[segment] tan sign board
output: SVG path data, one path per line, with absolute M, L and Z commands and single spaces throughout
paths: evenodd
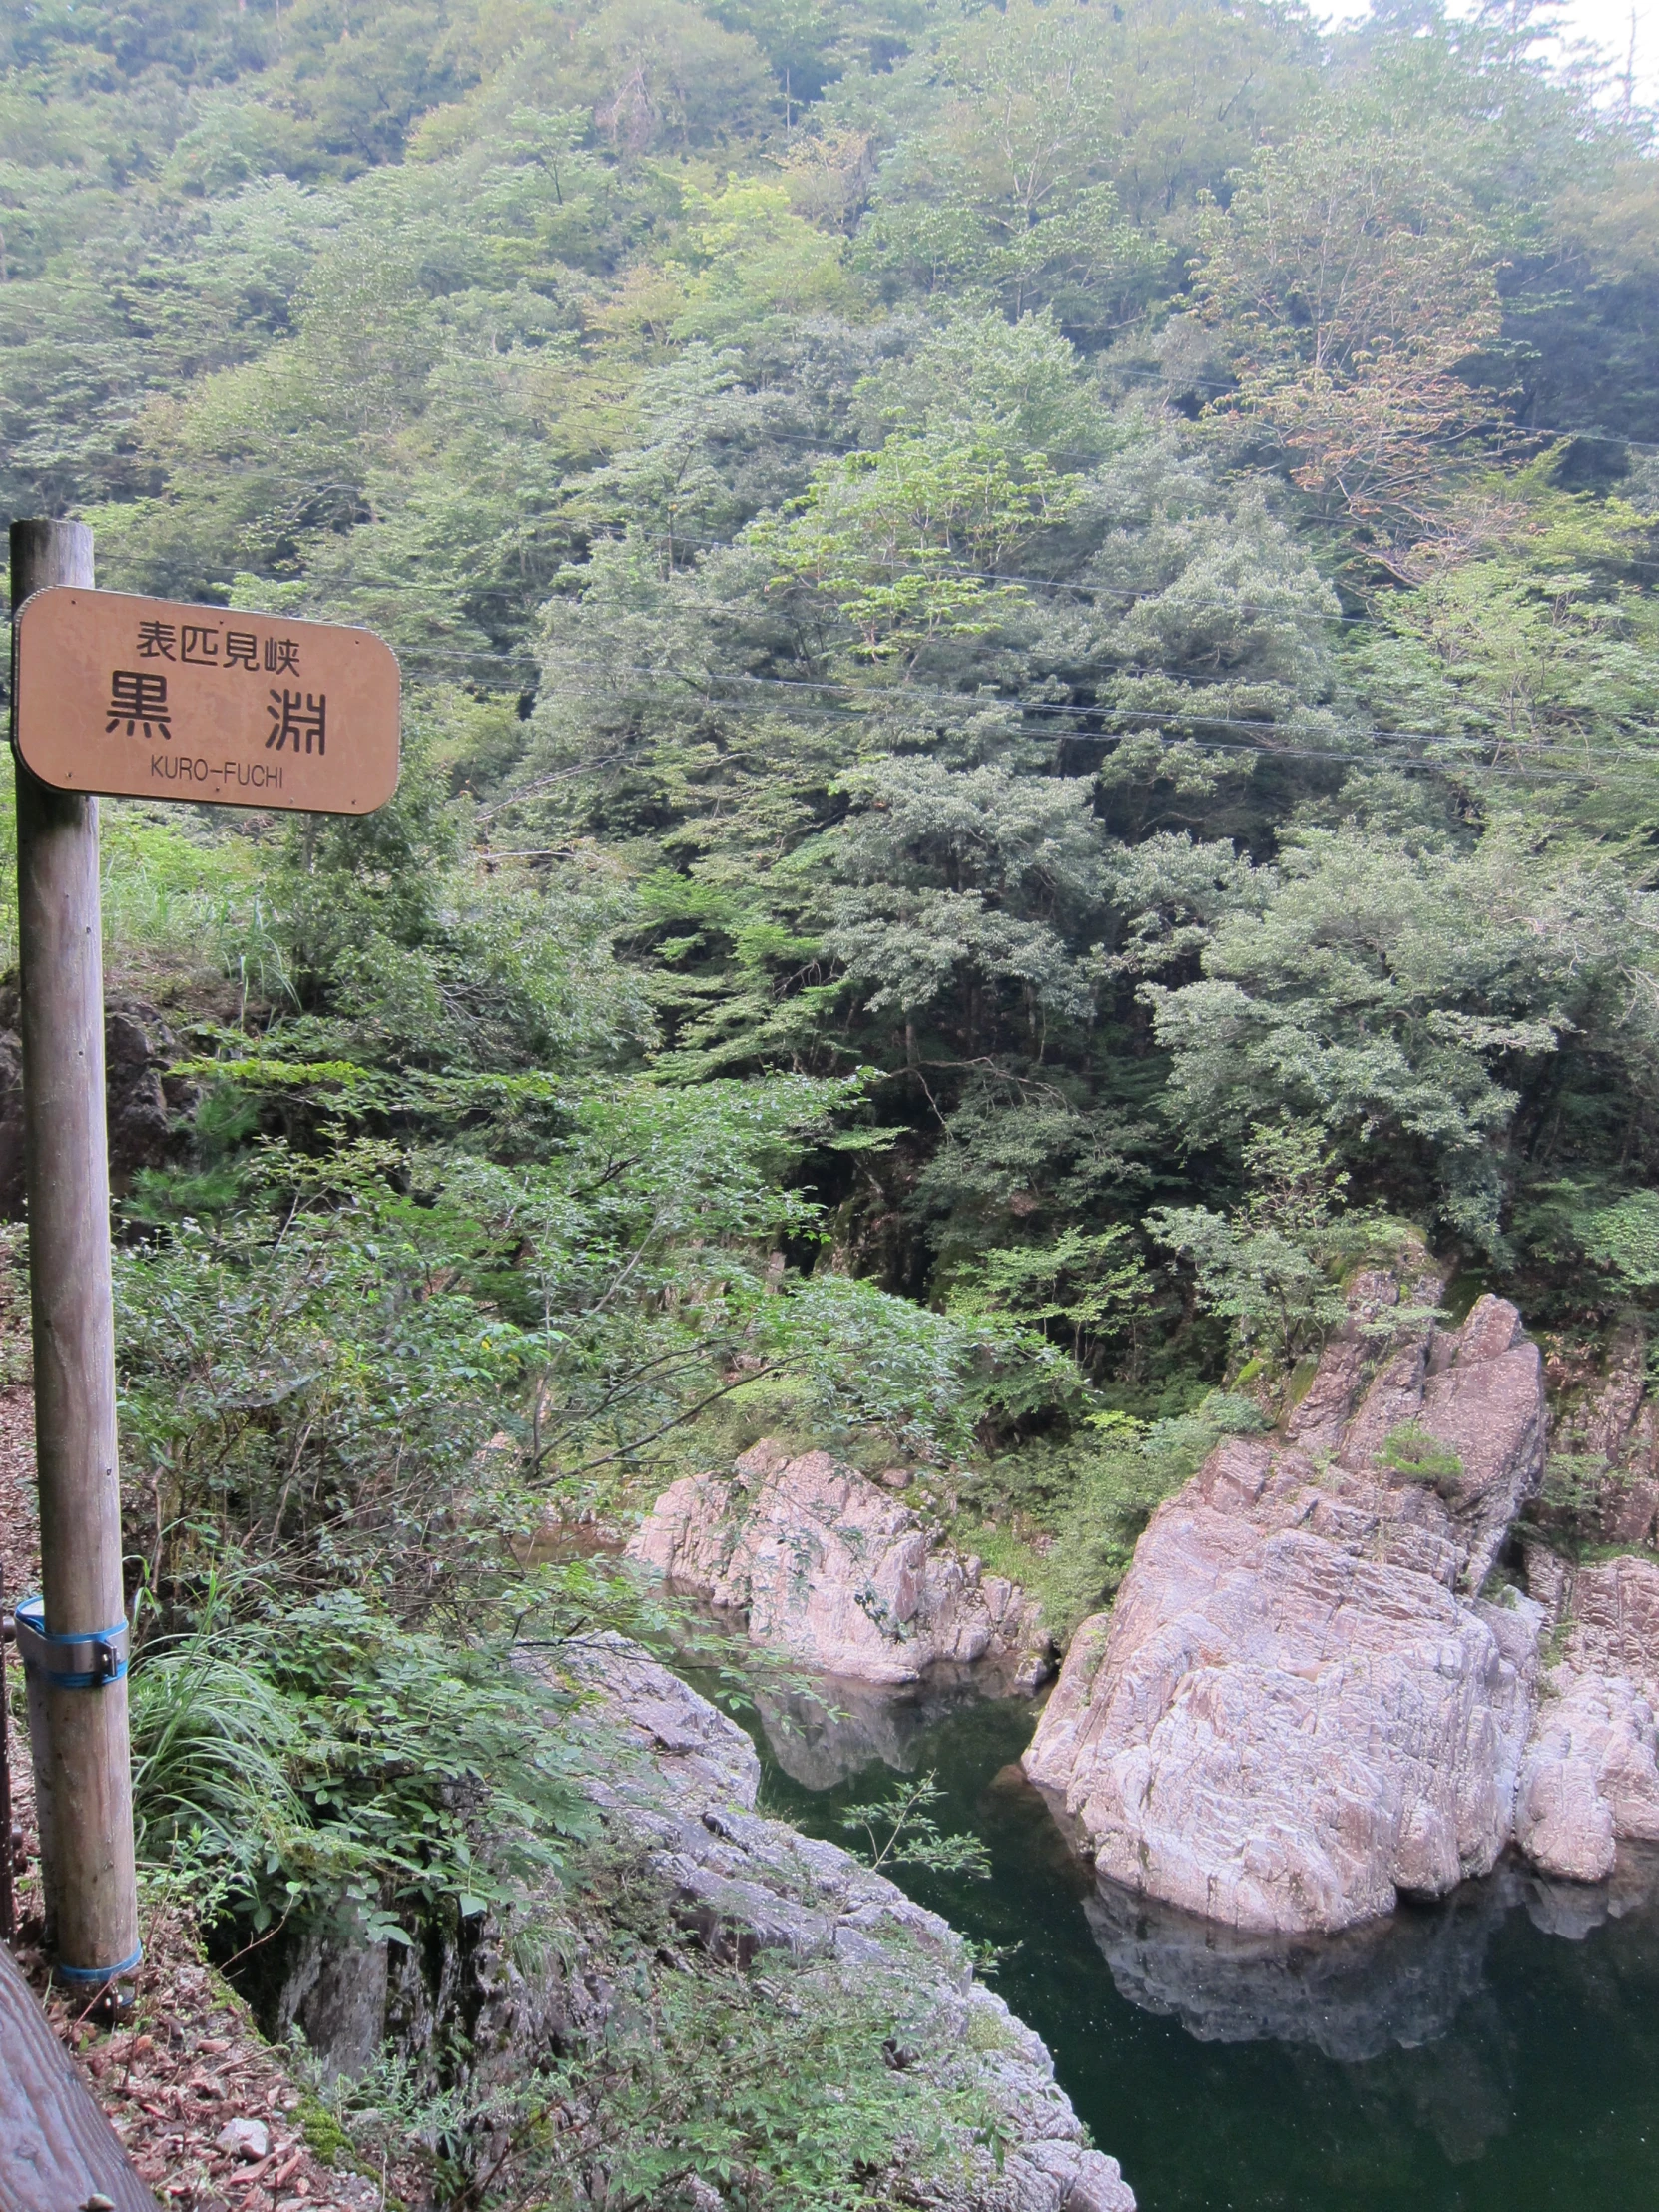
M 25 763 L 41 781 L 56 788 L 144 798 L 357 815 L 375 811 L 394 795 L 399 773 L 399 669 L 390 647 L 367 631 L 60 585 L 31 595 L 17 617 L 15 740 Z

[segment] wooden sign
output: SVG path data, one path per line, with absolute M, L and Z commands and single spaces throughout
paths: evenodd
M 60 789 L 167 800 L 355 815 L 381 808 L 395 791 L 399 775 L 400 670 L 390 647 L 368 630 L 54 585 L 29 597 L 16 620 L 15 738 L 21 757 L 39 781 Z

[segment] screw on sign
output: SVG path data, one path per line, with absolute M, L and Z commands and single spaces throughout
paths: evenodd
M 396 660 L 385 643 L 366 630 L 182 605 L 62 585 L 37 592 L 23 605 L 17 623 L 17 747 L 39 780 L 61 790 L 345 814 L 371 813 L 392 797 L 398 774 L 399 675 Z

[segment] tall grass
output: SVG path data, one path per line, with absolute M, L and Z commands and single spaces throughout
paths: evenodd
M 101 804 L 101 882 L 105 957 L 112 974 L 135 968 L 152 982 L 158 969 L 223 975 L 241 983 L 245 996 L 272 1002 L 289 995 L 287 963 L 262 890 L 261 848 L 246 829 L 211 822 L 193 809 L 106 799 Z M 0 973 L 17 960 L 15 799 L 11 778 L 0 778 Z
M 302 1737 L 299 1713 L 267 1678 L 216 1649 L 222 1633 L 211 1619 L 202 1629 L 145 1656 L 132 1675 L 131 1713 L 136 1840 L 141 1861 L 165 1862 L 177 1845 L 193 1842 L 232 1873 L 233 1886 L 250 1886 L 259 1862 L 309 1826 L 306 1811 L 289 1777 Z

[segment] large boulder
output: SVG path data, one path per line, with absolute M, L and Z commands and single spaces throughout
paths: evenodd
M 1390 1288 L 1371 1280 L 1363 1310 L 1331 1347 L 1283 1437 L 1226 1440 L 1187 1486 L 1154 1514 L 1112 1612 L 1081 1628 L 1025 1761 L 1030 1778 L 1061 1802 L 1104 1879 L 1239 1929 L 1295 1933 L 1344 1929 L 1391 1911 L 1401 1892 L 1435 1896 L 1492 1867 L 1508 1839 L 1529 1725 L 1541 1608 L 1511 1591 L 1495 1604 L 1477 1596 L 1515 1511 L 1541 1474 L 1545 1417 L 1540 1359 L 1507 1302 L 1482 1297 L 1459 1332 L 1385 1323 Z
M 1600 1881 L 1612 1872 L 1619 1842 L 1659 1842 L 1659 1561 L 1627 1555 L 1580 1568 L 1571 1576 L 1565 1633 L 1559 1658 L 1545 1676 L 1519 1786 L 1514 1826 L 1515 1842 L 1540 1871 L 1579 1881 Z
M 521 1665 L 583 1695 L 559 1723 L 603 1836 L 611 1883 L 591 1897 L 553 1882 L 545 1897 L 553 1940 L 535 1941 L 535 1900 L 425 1929 L 422 1942 L 390 1948 L 328 1931 L 297 1945 L 274 2011 L 276 2025 L 301 2027 L 324 2079 L 361 2069 L 386 2043 L 422 2079 L 448 2056 L 455 2023 L 464 2021 L 469 2083 L 477 2090 L 505 2089 L 615 2034 L 624 2051 L 646 2017 L 635 1974 L 607 1978 L 616 1951 L 601 1923 L 618 1876 L 631 1915 L 653 1902 L 715 1956 L 744 1963 L 765 1956 L 789 1971 L 756 1978 L 755 1997 L 815 2018 L 819 2010 L 887 2001 L 918 2047 L 890 2045 L 890 2063 L 933 2091 L 932 2110 L 954 2111 L 955 2154 L 926 2199 L 936 2212 L 1136 2212 L 1116 2160 L 1091 2147 L 1040 2038 L 977 1978 L 963 1943 L 944 1921 L 833 1843 L 807 1837 L 755 1811 L 761 1764 L 746 1732 L 640 1647 L 613 1633 L 595 1632 L 553 1653 L 521 1653 Z M 602 2144 L 611 2119 L 600 2083 L 567 2089 L 566 2125 Z M 689 2177 L 679 2194 L 716 2204 L 714 2187 Z
M 788 1953 L 797 1964 L 792 1999 L 809 2008 L 817 1991 L 832 2002 L 848 1989 L 899 1985 L 928 2030 L 922 2050 L 902 2057 L 986 2121 L 956 2175 L 928 2200 L 942 2212 L 1134 2212 L 1135 2198 L 1115 2159 L 1090 2146 L 1041 2039 L 977 1978 L 949 1925 L 832 1843 L 806 1837 L 753 1811 L 760 1765 L 744 1732 L 659 1663 L 617 1636 L 600 1636 L 568 1649 L 563 1670 L 589 1693 L 585 1789 L 615 1841 L 645 1851 L 645 1867 L 673 1900 L 677 1919 L 718 1953 L 745 1960 L 766 1952 Z
M 748 1639 L 832 1674 L 875 1684 L 908 1684 L 941 1664 L 991 1663 L 1019 1687 L 1033 1687 L 1048 1670 L 1049 1641 L 1033 1606 L 1016 1585 L 948 1549 L 901 1498 L 821 1450 L 794 1455 L 767 1438 L 737 1460 L 733 1475 L 683 1477 L 662 1494 L 627 1547 L 628 1555 L 694 1595 L 746 1616 Z
M 156 1008 L 140 1000 L 111 998 L 105 1012 L 106 1103 L 111 1187 L 117 1197 L 126 1196 L 140 1170 L 163 1166 L 181 1150 L 180 1121 L 199 1096 L 195 1086 L 169 1072 L 176 1055 L 176 1040 Z M 14 976 L 0 980 L 0 1219 L 19 1220 L 25 1212 L 20 998 Z

